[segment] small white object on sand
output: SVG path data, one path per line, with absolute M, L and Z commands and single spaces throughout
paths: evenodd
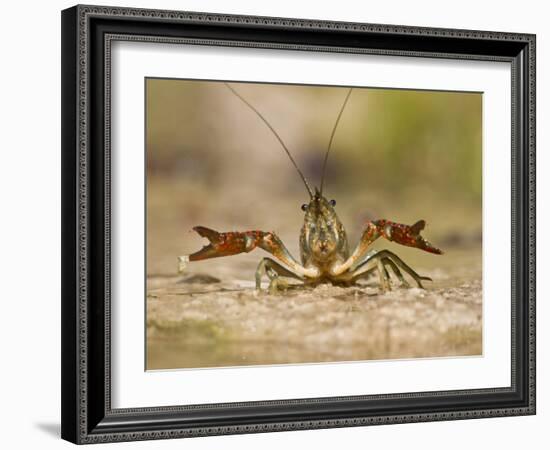
M 188 255 L 178 256 L 178 273 L 184 273 L 187 266 L 189 262 L 189 257 Z

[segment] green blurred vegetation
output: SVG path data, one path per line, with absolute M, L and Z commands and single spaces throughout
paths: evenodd
M 403 190 L 403 182 L 417 186 L 427 186 L 431 189 L 441 189 L 452 194 L 469 195 L 479 199 L 481 195 L 482 152 L 481 117 L 481 94 L 392 90 L 370 90 L 366 101 L 361 105 L 367 120 L 362 120 L 362 114 L 354 115 L 341 139 L 348 148 L 350 157 L 339 161 L 345 172 L 363 172 L 375 184 L 391 191 Z
M 397 195 L 427 190 L 460 199 L 477 201 L 481 200 L 482 148 L 482 94 L 474 93 L 355 88 L 336 133 L 329 161 L 327 183 L 338 192 L 354 189 L 365 189 Z M 184 177 L 199 182 L 206 180 L 211 188 L 221 187 L 227 180 L 240 177 L 239 170 L 259 173 L 258 180 L 265 181 L 265 173 L 277 172 L 277 182 L 293 189 L 302 189 L 297 177 L 278 143 L 259 118 L 219 82 L 149 79 L 147 83 L 147 158 L 149 175 Z M 265 115 L 291 150 L 301 168 L 314 185 L 319 183 L 322 161 L 332 128 L 347 88 L 246 83 L 232 83 L 238 90 Z

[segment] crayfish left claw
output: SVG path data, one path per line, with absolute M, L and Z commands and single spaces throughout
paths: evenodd
M 416 247 L 428 252 L 435 254 L 443 254 L 442 250 L 434 246 L 429 242 L 422 237 L 423 236 L 418 236 L 417 240 L 417 244 L 418 244 Z
M 410 225 L 410 230 L 411 234 L 415 235 L 419 235 L 420 231 L 421 231 L 425 228 L 426 224 L 427 223 L 423 220 L 419 220 L 414 224 L 411 227 Z
M 387 239 L 403 245 L 417 248 L 435 254 L 443 254 L 442 250 L 434 246 L 420 235 L 420 233 L 425 227 L 427 223 L 423 220 L 419 220 L 412 226 L 396 223 L 384 219 L 373 222 L 377 227 L 379 232 Z

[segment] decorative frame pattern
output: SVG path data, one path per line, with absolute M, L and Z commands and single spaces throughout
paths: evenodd
M 63 114 L 62 137 L 63 238 L 62 297 L 62 437 L 76 443 L 89 443 L 352 426 L 535 414 L 535 35 L 354 23 L 89 6 L 75 6 L 62 13 L 62 98 Z M 120 40 L 332 52 L 346 52 L 420 57 L 506 61 L 512 64 L 512 383 L 505 388 L 257 402 L 112 410 L 110 396 L 110 85 L 111 42 Z M 234 412 L 232 419 L 222 420 L 218 413 Z M 351 37 L 361 42 L 352 44 Z M 385 405 L 395 403 L 393 409 Z

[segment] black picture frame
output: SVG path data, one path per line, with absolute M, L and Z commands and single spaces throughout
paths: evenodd
M 89 443 L 352 426 L 535 414 L 535 35 L 525 34 L 243 16 L 78 5 L 62 12 L 62 438 L 75 443 Z M 512 227 L 512 361 L 511 386 L 484 389 L 305 399 L 127 409 L 112 409 L 110 397 L 110 190 L 109 104 L 110 98 L 110 43 L 114 40 L 138 40 L 160 42 L 192 42 L 197 44 L 322 51 L 511 62 L 512 71 L 512 193 L 511 223 Z

